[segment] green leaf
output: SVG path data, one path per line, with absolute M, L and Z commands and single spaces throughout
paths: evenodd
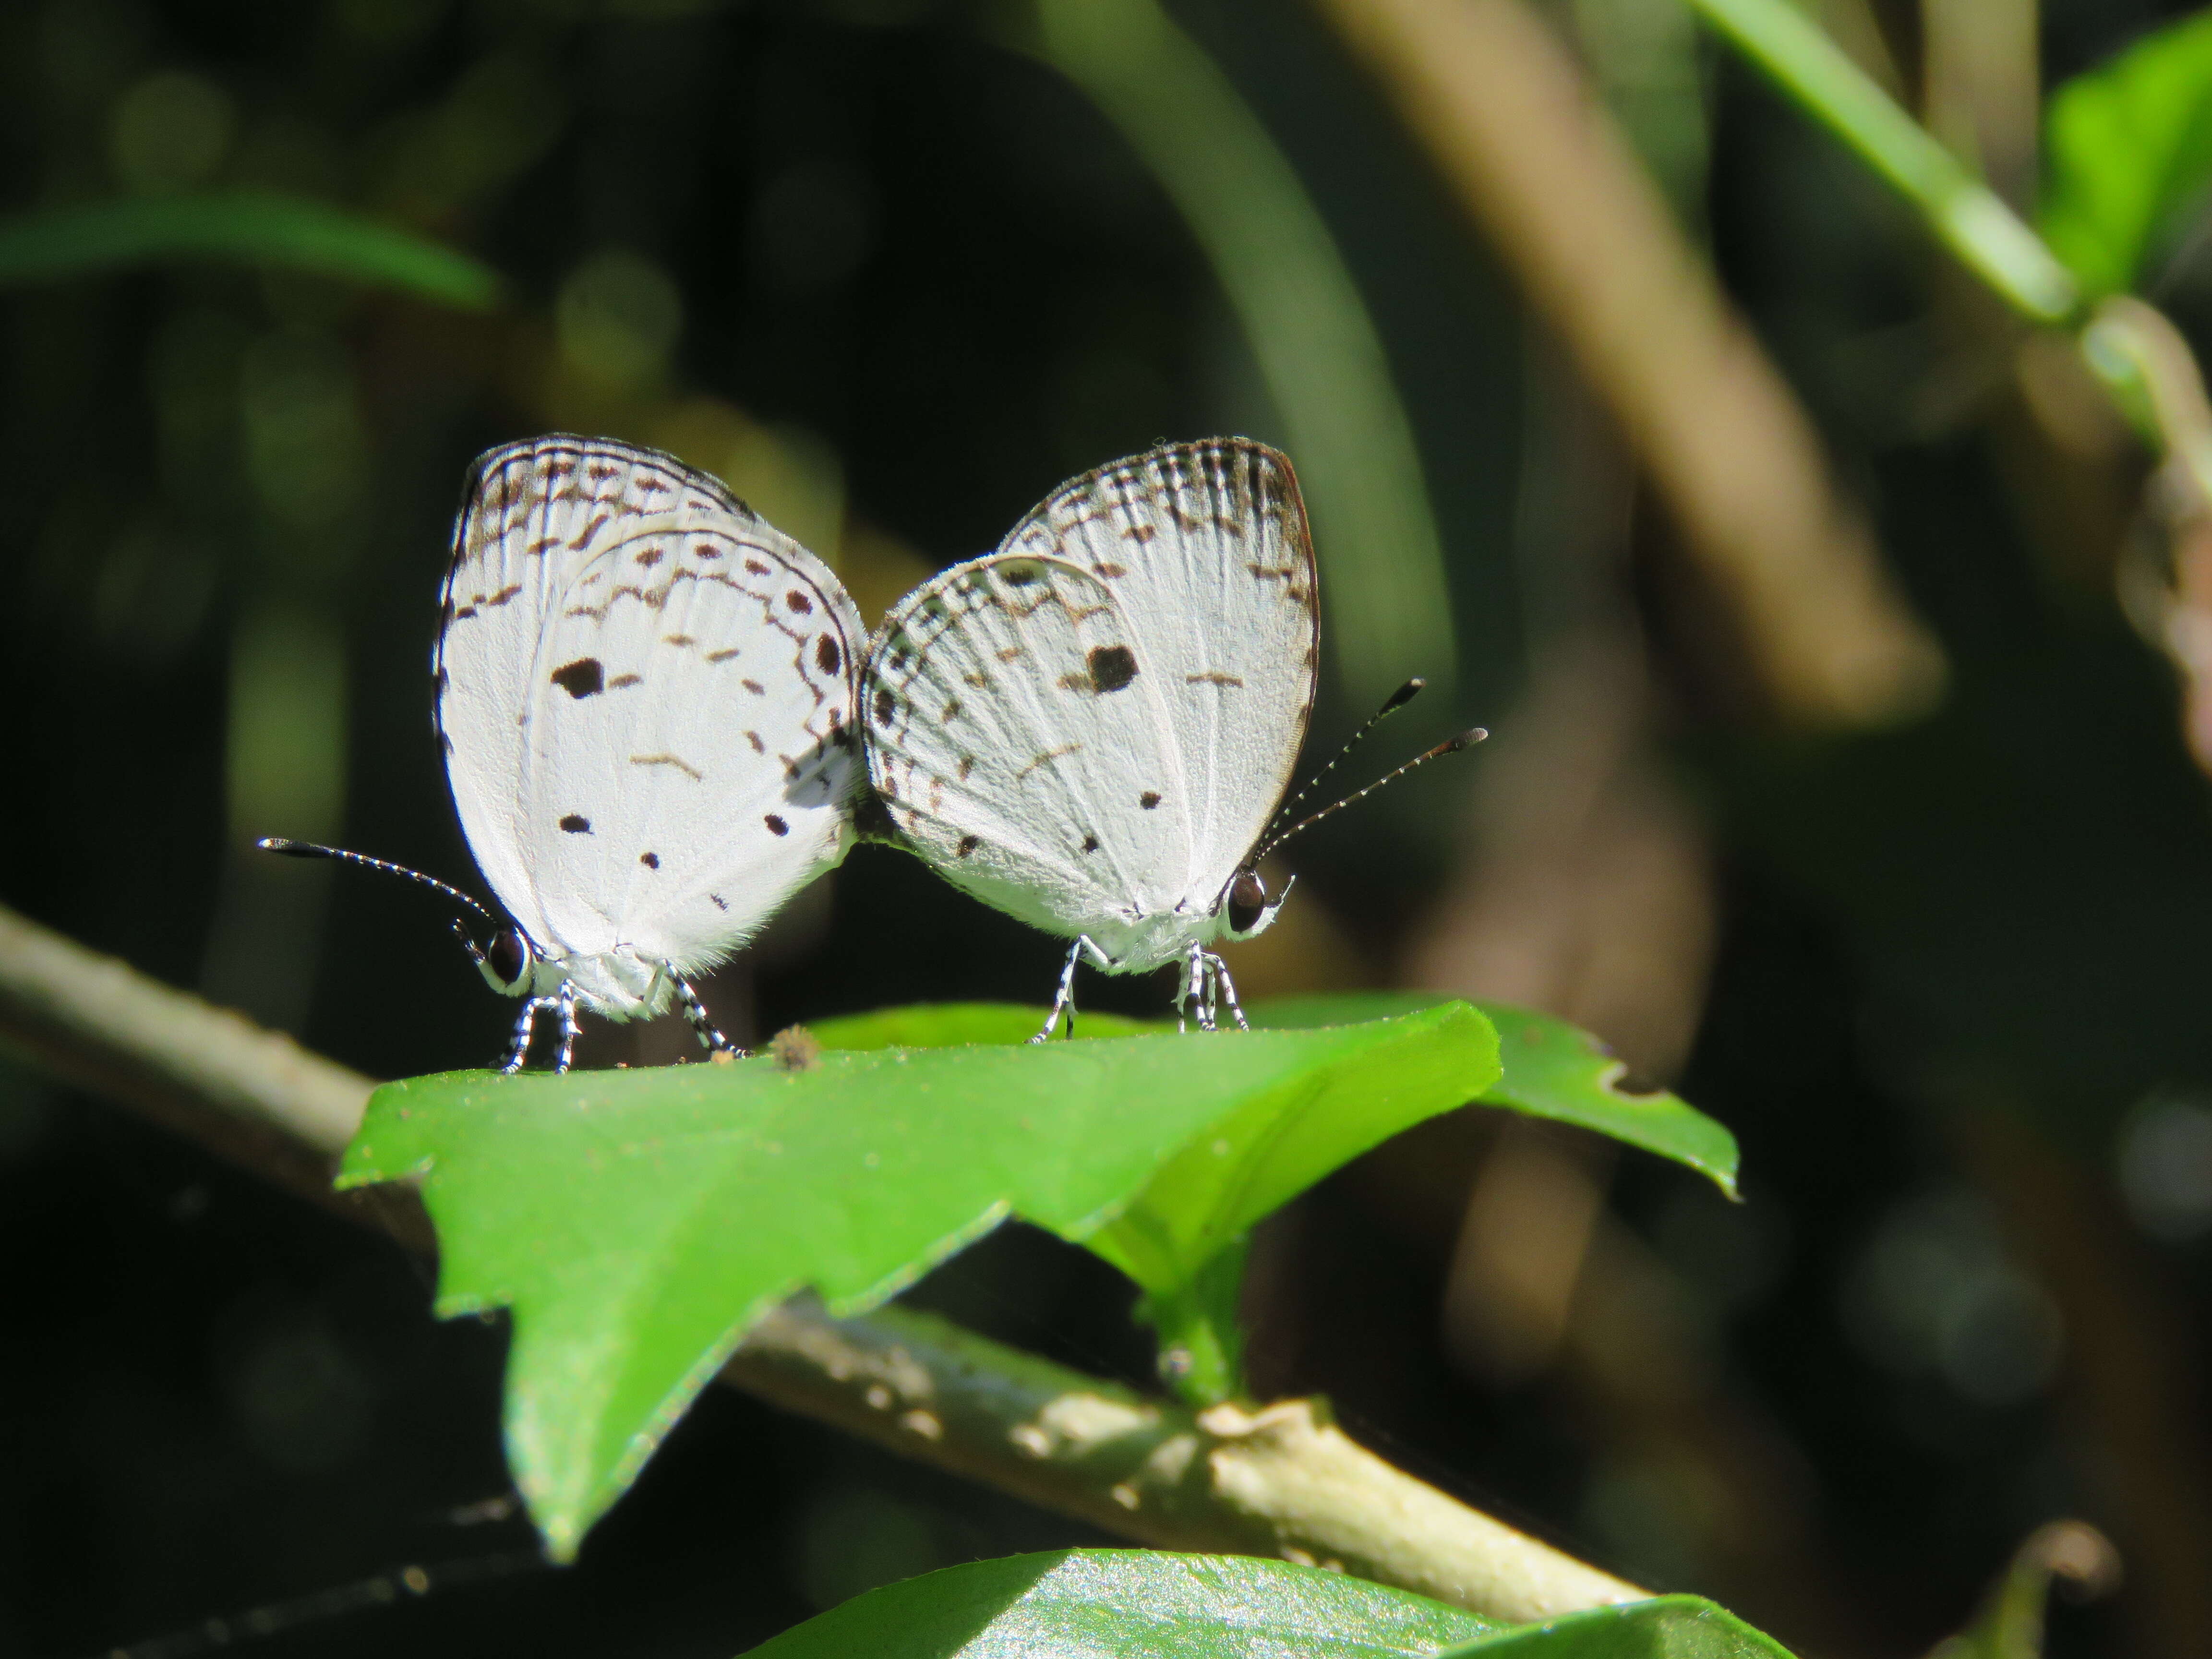
M 786 1072 L 771 1058 L 646 1070 L 532 1074 L 449 1073 L 381 1087 L 343 1165 L 342 1186 L 418 1176 L 441 1242 L 440 1312 L 514 1309 L 506 1428 L 514 1473 L 556 1557 L 568 1556 L 753 1322 L 795 1290 L 811 1286 L 839 1314 L 872 1308 L 1012 1214 L 1101 1250 L 1152 1291 L 1176 1291 L 1259 1218 L 1340 1164 L 1405 1127 L 1480 1095 L 1498 1079 L 1495 1033 L 1470 1006 L 1452 1003 L 1373 1024 L 1301 1030 L 1122 1036 L 1040 1045 L 826 1048 L 809 1069 Z M 880 1034 L 908 1015 L 824 1025 L 823 1040 Z M 910 1018 L 973 1030 L 973 1010 Z
M 2050 100 L 2046 125 L 2046 185 L 2039 222 L 2045 238 L 2087 287 L 2101 295 L 2136 287 L 2153 262 L 2172 250 L 2189 222 L 2202 210 L 2212 176 L 2212 11 L 2203 11 L 2153 33 L 2104 64 L 2064 83 Z
M 2012 209 L 1911 117 L 1835 43 L 1796 0 L 1690 0 L 1694 9 L 1729 42 L 1765 72 L 1807 112 L 1820 121 L 1899 191 L 1934 233 L 1964 264 L 2020 313 L 2041 324 L 2065 323 L 2078 313 L 2081 296 L 2070 272 Z
M 2121 1580 L 2121 1560 L 2112 1544 L 2094 1528 L 2078 1520 L 2063 1519 L 2045 1523 L 2025 1539 L 1966 1629 L 1936 1644 L 1928 1659 L 2041 1659 L 2045 1646 L 2046 1604 L 2053 1578 L 2064 1578 L 2077 1601 L 2111 1593 Z
M 896 1047 L 933 1048 L 965 1044 L 1024 1044 L 1042 1027 L 1046 1010 L 1025 1005 L 999 1003 L 916 1004 L 824 1020 L 807 1027 L 826 1048 L 866 1050 Z M 1168 1028 L 1164 1022 L 1134 1019 L 1114 1014 L 1084 1012 L 1079 1019 L 1079 1039 L 1158 1033 Z
M 1584 1127 L 1687 1164 L 1735 1197 L 1739 1153 L 1730 1132 L 1669 1092 L 1624 1087 L 1626 1067 L 1589 1034 L 1556 1018 L 1504 1005 L 1482 1006 L 1499 1033 L 1503 1076 L 1476 1101 Z M 1145 1252 L 1158 1231 L 1158 1206 L 1176 1202 L 1174 1184 L 1163 1182 L 1122 1223 L 1085 1241 L 1093 1250 L 1147 1286 L 1135 1313 L 1158 1334 L 1162 1378 L 1186 1402 L 1203 1407 L 1241 1392 L 1240 1340 L 1233 1320 L 1241 1277 L 1241 1231 L 1219 1218 L 1200 1218 L 1166 1242 L 1172 1270 L 1164 1271 Z M 877 1047 L 889 1042 L 1017 1042 L 1038 1027 L 1040 1011 L 1015 1004 L 960 1004 L 907 1007 L 824 1023 L 817 1033 L 830 1047 Z M 1276 1000 L 1255 1005 L 1249 1014 L 1258 1029 L 1304 1030 L 1381 1019 L 1445 1005 L 1450 1000 L 1419 993 L 1359 993 Z M 1083 1030 L 1094 1036 L 1162 1029 L 1120 1018 L 1085 1016 Z M 1192 1256 L 1214 1250 L 1194 1267 Z
M 951 1659 L 955 1658 L 1090 1659 L 1105 1654 L 1197 1659 L 1385 1659 L 1385 1656 L 1431 1656 L 1499 1627 L 1474 1614 L 1419 1595 L 1315 1568 L 1254 1558 L 1164 1554 L 1138 1551 L 1069 1550 L 980 1562 L 927 1574 L 859 1595 L 752 1650 L 748 1659 Z
M 1108 1550 L 1067 1550 L 975 1563 L 924 1575 L 859 1595 L 750 1650 L 748 1659 L 1089 1659 L 1109 1653 L 1153 1659 L 1385 1659 L 1386 1655 L 1442 1659 L 1790 1659 L 1780 1644 L 1702 1597 L 1673 1595 L 1570 1614 L 1545 1623 L 1507 1627 L 1422 1595 L 1324 1571 L 1270 1559 Z
M 498 299 L 499 278 L 491 270 L 457 250 L 316 201 L 259 191 L 177 198 L 123 199 L 52 209 L 0 221 L 0 285 L 15 285 L 81 276 L 154 262 L 193 258 L 282 266 L 400 289 L 464 310 L 488 310 Z
M 1475 1101 L 1587 1128 L 1695 1169 L 1735 1197 L 1741 1160 L 1730 1131 L 1669 1091 L 1626 1087 L 1627 1067 L 1589 1032 L 1558 1018 L 1501 1003 L 1476 1003 L 1500 1033 L 1501 1078 Z M 918 1005 L 823 1022 L 811 1029 L 827 1048 L 849 1048 L 1021 1041 L 1042 1024 L 1042 1010 L 1014 1004 Z M 1304 1030 L 1374 1021 L 1445 1006 L 1452 1000 L 1431 993 L 1383 992 L 1281 998 L 1256 1003 L 1247 1011 L 1256 1030 Z M 1158 1024 L 1085 1013 L 1081 1026 L 1085 1037 L 1164 1030 Z
M 1133 1306 L 1133 1317 L 1153 1329 L 1158 1341 L 1158 1369 L 1164 1382 L 1186 1403 L 1201 1409 L 1243 1395 L 1243 1334 L 1239 1322 L 1242 1287 L 1249 1255 L 1249 1241 L 1241 1235 L 1206 1259 L 1181 1285 L 1147 1291 Z
M 1711 1178 L 1732 1197 L 1735 1197 L 1740 1155 L 1734 1137 L 1725 1127 L 1667 1091 L 1635 1091 L 1625 1086 L 1627 1068 L 1587 1031 L 1552 1016 L 1499 1003 L 1477 1003 L 1500 1034 L 1501 1079 L 1480 1097 L 1480 1103 L 1582 1127 L 1689 1166 Z M 1437 1005 L 1441 999 L 1424 994 L 1362 994 L 1282 1000 L 1261 1005 L 1253 1014 L 1255 1024 L 1279 1030 L 1376 1019 Z
M 1535 1625 L 1514 1627 L 1468 1641 L 1439 1659 L 1790 1659 L 1787 1650 L 1774 1640 L 1709 1601 L 1691 1595 L 1668 1595 L 1615 1607 L 1596 1608 Z
M 1687 1165 L 1710 1177 L 1731 1197 L 1737 1197 L 1738 1149 L 1733 1135 L 1723 1126 L 1666 1090 L 1632 1091 L 1624 1085 L 1627 1068 L 1589 1033 L 1547 1014 L 1486 1003 L 1482 1006 L 1498 1030 L 1504 1076 L 1484 1097 L 1484 1102 L 1582 1127 Z

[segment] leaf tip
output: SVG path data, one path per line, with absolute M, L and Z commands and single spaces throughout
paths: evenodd
M 586 1528 L 573 1516 L 565 1514 L 543 1515 L 533 1507 L 532 1516 L 539 1535 L 546 1559 L 556 1566 L 573 1565 L 580 1552 L 581 1540 Z

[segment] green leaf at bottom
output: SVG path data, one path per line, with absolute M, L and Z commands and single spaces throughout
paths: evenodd
M 1555 1016 L 1486 1000 L 1477 1004 L 1499 1033 L 1502 1076 L 1480 1099 L 1485 1103 L 1583 1127 L 1684 1164 L 1707 1176 L 1732 1197 L 1735 1196 L 1739 1149 L 1727 1128 L 1667 1091 L 1627 1087 L 1628 1067 L 1591 1034 Z M 1374 1019 L 1439 1005 L 1444 1000 L 1431 993 L 1369 993 L 1280 1000 L 1261 1006 L 1255 1022 L 1272 1028 L 1287 1029 Z
M 1407 1592 L 1315 1568 L 1251 1558 L 1165 1554 L 1138 1551 L 1069 1550 L 986 1561 L 930 1573 L 859 1595 L 751 1650 L 754 1659 L 1087 1659 L 1109 1655 L 1184 1659 L 1423 1659 L 1500 1627 L 1472 1613 Z
M 1508 1626 L 1410 1592 L 1279 1560 L 1114 1550 L 1070 1550 L 981 1562 L 917 1577 L 859 1595 L 750 1651 L 754 1659 L 1095 1659 L 1108 1654 L 1134 1659 L 1790 1659 L 1778 1644 L 1716 1605 L 1696 1596 L 1670 1595 L 1572 1613 L 1540 1624 Z
M 1692 1595 L 1668 1595 L 1619 1606 L 1595 1608 L 1540 1624 L 1515 1626 L 1472 1639 L 1437 1659 L 1791 1659 L 1783 1645 L 1710 1601 Z
M 1697 1170 L 1735 1197 L 1739 1161 L 1737 1145 L 1727 1128 L 1669 1091 L 1628 1087 L 1628 1068 L 1593 1035 L 1557 1017 L 1506 1004 L 1474 1003 L 1499 1032 L 1501 1076 L 1476 1102 L 1586 1128 Z M 855 1048 L 964 1042 L 1017 1042 L 1038 1026 L 1042 1011 L 1012 1004 L 921 1005 L 825 1022 L 813 1029 L 828 1047 Z M 1303 1030 L 1366 1023 L 1449 1005 L 1453 1000 L 1431 992 L 1366 992 L 1275 999 L 1254 1005 L 1249 1012 L 1256 1029 Z M 1091 1036 L 1123 1035 L 1164 1027 L 1115 1016 L 1085 1014 L 1083 1030 Z

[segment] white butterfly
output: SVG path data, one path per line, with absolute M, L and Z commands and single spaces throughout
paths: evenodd
M 1141 972 L 1181 958 L 1188 966 L 1178 1001 L 1212 1030 L 1218 995 L 1246 1023 L 1214 941 L 1255 937 L 1279 911 L 1254 866 L 1304 736 L 1315 694 L 1318 641 L 1316 572 L 1303 505 L 1289 460 L 1251 440 L 1220 439 L 1162 447 L 1079 477 L 1056 491 L 1014 528 L 994 554 L 949 569 L 902 601 L 877 633 L 861 684 L 870 779 L 896 828 L 943 876 L 979 899 L 1073 943 L 1042 1041 L 1068 1010 L 1079 959 L 1111 973 Z
M 828 567 L 753 513 L 718 482 L 659 453 L 608 441 L 553 435 L 495 449 L 477 462 L 456 532 L 433 665 L 436 723 L 461 823 L 480 869 L 516 925 L 470 951 L 495 989 L 526 998 L 505 1068 L 521 1066 L 538 1012 L 557 1008 L 563 1033 L 557 1068 L 569 1065 L 579 1006 L 616 1021 L 656 1015 L 678 1000 L 708 1047 L 725 1047 L 687 981 L 738 948 L 794 891 L 841 860 L 851 837 L 850 796 L 860 774 L 853 680 L 865 632 L 854 604 Z

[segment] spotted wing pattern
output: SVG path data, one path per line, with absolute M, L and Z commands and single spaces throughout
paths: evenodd
M 898 825 L 940 872 L 988 902 L 1066 937 L 1168 913 L 1205 914 L 1253 846 L 1287 782 L 1310 713 L 1317 643 L 1314 562 L 1296 483 L 1285 457 L 1249 440 L 1218 440 L 1161 448 L 1073 480 L 1018 524 L 995 555 L 945 573 L 907 599 L 878 632 L 862 688 L 872 778 Z
M 599 954 L 622 945 L 694 972 L 739 945 L 793 891 L 842 856 L 858 763 L 854 708 L 856 652 L 866 635 L 855 609 L 830 570 L 714 482 L 665 455 L 609 441 L 551 436 L 492 451 L 478 462 L 458 527 L 433 665 L 437 723 L 463 827 L 488 881 L 525 931 L 552 956 Z
M 863 684 L 872 782 L 896 824 L 936 868 L 975 896 L 1048 931 L 1073 935 L 1139 908 L 1170 907 L 1184 881 L 1187 838 L 1180 814 L 1161 811 L 1168 798 L 1187 795 L 1161 698 L 1104 584 L 1079 567 L 1052 559 L 996 555 L 947 571 L 910 596 L 884 625 Z

